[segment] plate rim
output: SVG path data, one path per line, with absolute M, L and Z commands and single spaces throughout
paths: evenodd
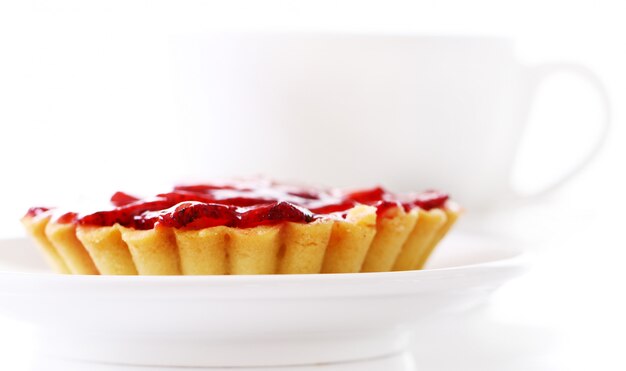
M 533 254 L 516 246 L 509 257 L 483 262 L 454 266 L 410 271 L 308 274 L 221 275 L 173 276 L 151 276 L 75 275 L 50 272 L 27 272 L 0 270 L 0 296 L 28 294 L 66 296 L 82 295 L 95 298 L 139 296 L 143 298 L 163 296 L 174 297 L 208 297 L 216 299 L 301 298 L 383 296 L 421 293 L 452 289 L 465 289 L 478 286 L 496 287 L 513 277 L 521 275 L 528 269 L 533 258 Z M 10 239 L 23 242 L 24 238 Z

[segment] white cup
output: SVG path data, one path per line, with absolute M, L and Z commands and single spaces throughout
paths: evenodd
M 204 176 L 227 176 L 263 174 L 282 179 L 342 186 L 366 186 L 381 184 L 395 191 L 411 191 L 434 188 L 446 191 L 469 208 L 482 209 L 521 198 L 511 183 L 512 170 L 535 90 L 542 79 L 555 71 L 568 70 L 590 81 L 602 98 L 607 114 L 599 124 L 600 138 L 580 165 L 547 188 L 554 189 L 582 168 L 601 147 L 608 125 L 608 98 L 599 80 L 586 67 L 570 64 L 524 66 L 517 60 L 511 40 L 497 38 L 298 34 L 220 34 L 207 37 L 179 39 L 173 43 L 175 87 L 182 120 L 190 135 L 187 145 L 190 172 Z

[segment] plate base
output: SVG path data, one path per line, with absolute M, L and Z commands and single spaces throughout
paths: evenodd
M 206 368 L 202 367 L 198 368 L 191 368 L 195 371 L 415 371 L 416 369 L 413 356 L 407 352 L 387 356 L 360 361 L 350 362 L 297 366 L 263 367 L 247 367 L 227 368 L 215 367 Z M 111 364 L 85 362 L 61 359 L 53 357 L 39 356 L 35 361 L 32 371 L 128 371 L 189 371 L 190 367 L 145 366 L 139 367 L 135 366 Z
M 205 336 L 201 334 L 180 336 L 172 335 L 165 337 L 123 333 L 98 333 L 84 332 L 71 334 L 66 332 L 48 332 L 43 334 L 40 351 L 44 355 L 66 359 L 83 361 L 148 366 L 207 367 L 249 367 L 306 365 L 327 363 L 348 362 L 387 356 L 403 352 L 407 347 L 410 333 L 406 331 L 375 331 L 343 332 L 332 333 L 326 332 L 285 336 L 270 334 L 262 338 Z

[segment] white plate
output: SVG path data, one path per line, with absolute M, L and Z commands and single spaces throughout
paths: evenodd
M 507 239 L 455 234 L 450 236 L 437 250 L 428 269 L 419 271 L 380 273 L 305 275 L 205 276 L 76 276 L 47 274 L 29 241 L 22 239 L 0 240 L 0 312 L 39 325 L 43 330 L 42 353 L 73 359 L 126 364 L 182 366 L 269 366 L 340 362 L 383 356 L 403 351 L 413 330 L 420 322 L 441 314 L 458 313 L 484 301 L 488 294 L 506 281 L 522 272 L 525 260 L 520 248 Z

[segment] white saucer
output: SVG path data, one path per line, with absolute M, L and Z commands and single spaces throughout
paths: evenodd
M 354 361 L 400 353 L 405 350 L 412 331 L 420 322 L 441 314 L 459 313 L 485 300 L 489 293 L 523 271 L 525 258 L 511 240 L 455 234 L 451 236 L 437 249 L 428 270 L 380 273 L 306 275 L 224 276 L 74 276 L 46 273 L 30 242 L 23 239 L 0 240 L 0 311 L 9 316 L 39 325 L 43 332 L 42 353 L 62 358 L 133 365 L 228 367 L 285 366 Z

